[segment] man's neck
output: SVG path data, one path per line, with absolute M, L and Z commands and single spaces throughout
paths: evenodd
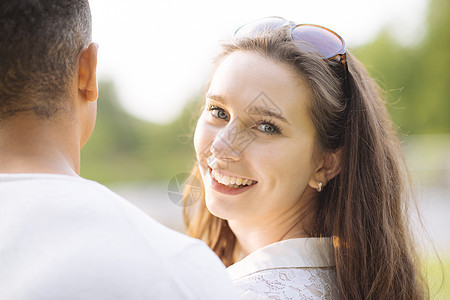
M 80 151 L 79 134 L 76 129 L 77 127 L 62 118 L 57 119 L 45 120 L 28 113 L 12 117 L 0 121 L 0 173 L 51 173 L 71 175 L 79 175 L 80 155 Z

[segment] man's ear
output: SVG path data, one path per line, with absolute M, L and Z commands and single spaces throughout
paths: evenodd
M 321 188 L 326 185 L 329 181 L 335 177 L 340 173 L 342 161 L 342 148 L 334 152 L 325 153 L 323 157 L 318 166 L 312 175 L 310 179 L 309 184 L 312 188 L 317 189 L 319 188 L 319 182 L 323 184 Z
M 98 44 L 92 43 L 81 54 L 79 60 L 78 83 L 78 87 L 79 93 L 81 93 L 87 101 L 94 102 L 97 100 L 98 96 L 97 68 L 97 62 Z

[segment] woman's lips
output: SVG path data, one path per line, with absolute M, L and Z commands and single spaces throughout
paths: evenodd
M 212 175 L 213 171 L 211 168 L 208 168 L 208 175 L 213 190 L 214 190 L 223 194 L 230 195 L 237 195 L 242 193 L 250 189 L 256 185 L 258 181 L 254 181 L 250 180 L 250 185 L 243 184 L 239 185 L 235 184 L 226 185 L 213 178 L 214 176 Z M 229 180 L 225 179 L 220 179 L 219 177 L 219 180 L 223 180 L 226 182 Z M 216 176 L 217 178 L 217 174 L 213 174 Z M 249 183 L 248 181 L 247 184 Z

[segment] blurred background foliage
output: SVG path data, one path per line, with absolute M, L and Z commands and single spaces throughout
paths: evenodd
M 402 46 L 396 40 L 392 38 L 387 30 L 382 31 L 376 40 L 371 43 L 353 51 L 358 58 L 363 62 L 373 77 L 378 79 L 379 84 L 387 93 L 387 99 L 390 104 L 390 111 L 394 120 L 406 134 L 415 134 L 446 133 L 450 132 L 450 22 L 450 0 L 432 0 L 429 5 L 427 21 L 425 25 L 425 36 L 417 32 L 417 42 L 410 46 Z
M 175 175 L 181 172 L 189 172 L 193 166 L 195 159 L 192 141 L 196 118 L 199 114 L 200 106 L 197 99 L 188 103 L 180 116 L 174 121 L 166 125 L 155 124 L 138 119 L 127 113 L 120 105 L 115 92 L 114 83 L 109 81 L 103 81 L 99 82 L 100 95 L 98 102 L 98 113 L 96 127 L 91 138 L 82 150 L 82 176 L 105 184 L 143 181 L 150 182 L 167 181 Z M 171 105 L 169 103 L 160 105 Z
M 351 50 L 365 65 L 371 74 L 385 91 L 389 109 L 396 124 L 400 127 L 400 131 L 409 135 L 420 137 L 425 134 L 440 135 L 439 143 L 448 138 L 450 130 L 450 0 L 430 0 L 428 15 L 423 34 L 417 33 L 417 41 L 409 45 L 403 45 L 394 39 L 386 27 L 372 43 Z M 195 160 L 192 142 L 192 135 L 199 112 L 200 95 L 189 101 L 182 113 L 175 121 L 166 125 L 153 124 L 135 118 L 124 111 L 118 101 L 113 82 L 103 81 L 99 83 L 100 93 L 98 104 L 98 116 L 96 128 L 92 137 L 82 151 L 82 176 L 106 184 L 129 182 L 168 182 L 173 176 L 182 172 L 189 172 Z M 431 152 L 435 147 L 429 139 L 414 138 L 415 145 L 426 143 Z M 435 156 L 445 155 L 447 150 L 441 148 L 434 156 L 437 164 L 442 164 L 440 158 Z M 444 141 L 444 148 L 450 144 Z M 414 156 L 422 157 L 420 152 Z M 170 103 L 161 103 L 161 105 L 170 105 Z

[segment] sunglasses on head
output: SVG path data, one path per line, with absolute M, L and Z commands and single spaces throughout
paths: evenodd
M 295 24 L 280 17 L 267 17 L 262 19 L 256 20 L 239 27 L 234 34 L 234 38 L 249 37 L 255 37 L 264 32 L 274 30 L 283 27 L 289 27 L 290 31 L 290 38 L 299 48 L 303 49 L 308 48 L 321 54 L 327 59 L 332 60 L 339 56 L 339 61 L 345 65 L 346 59 L 345 40 L 332 30 L 319 25 L 309 24 Z
M 282 27 L 286 27 L 290 32 L 290 40 L 300 49 L 309 52 L 316 52 L 322 55 L 325 59 L 330 60 L 338 59 L 344 68 L 344 88 L 345 96 L 348 100 L 348 95 L 349 89 L 347 77 L 348 71 L 346 56 L 345 42 L 343 38 L 333 31 L 322 26 L 311 24 L 296 24 L 280 17 L 266 17 L 248 23 L 238 28 L 234 34 L 234 38 L 256 37 L 265 32 L 275 30 Z

